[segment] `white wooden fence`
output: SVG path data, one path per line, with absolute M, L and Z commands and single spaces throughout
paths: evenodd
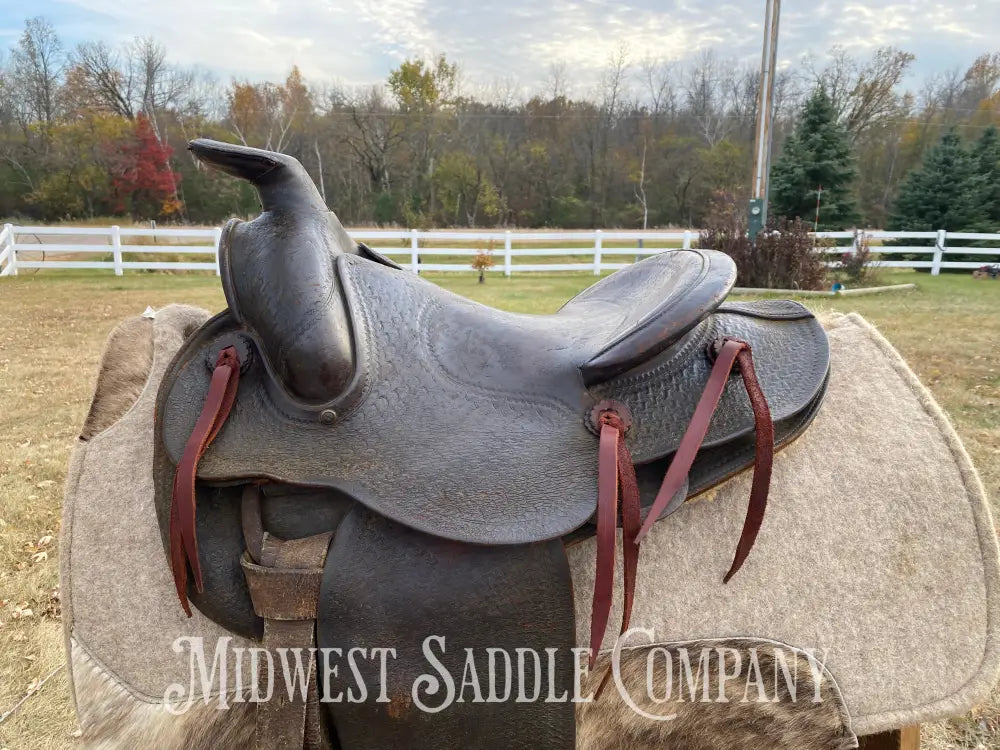
M 885 257 L 881 257 L 874 263 L 880 267 L 895 268 L 913 268 L 930 269 L 932 275 L 938 275 L 941 269 L 963 269 L 974 270 L 992 261 L 985 259 L 981 262 L 948 260 L 948 254 L 955 255 L 993 256 L 1000 259 L 1000 247 L 991 248 L 973 247 L 952 244 L 952 242 L 1000 241 L 1000 233 L 980 233 L 936 231 L 891 231 L 869 230 L 862 233 L 870 241 L 904 240 L 912 239 L 935 240 L 934 246 L 890 246 L 870 244 L 869 249 L 878 256 L 890 256 L 894 254 L 923 254 L 930 257 L 923 260 L 894 260 Z M 835 239 L 850 239 L 856 237 L 852 231 L 814 233 L 816 237 Z M 851 248 L 836 247 L 821 249 L 828 254 L 842 254 Z
M 589 271 L 596 274 L 622 268 L 642 256 L 657 254 L 675 247 L 689 248 L 698 236 L 696 231 L 623 231 L 601 230 L 548 232 L 532 231 L 393 231 L 358 229 L 349 231 L 354 238 L 395 259 L 412 271 L 470 271 L 472 258 L 482 249 L 492 249 L 494 271 L 509 276 L 515 272 Z M 0 276 L 16 275 L 19 269 L 107 269 L 120 276 L 127 270 L 211 270 L 218 273 L 217 251 L 222 229 L 18 226 L 6 223 L 0 231 Z M 977 262 L 948 260 L 948 254 L 1000 256 L 1000 248 L 976 248 L 952 245 L 956 241 L 1000 241 L 1000 234 L 938 232 L 905 232 L 867 231 L 864 236 L 873 241 L 908 239 L 935 240 L 934 246 L 897 246 L 871 245 L 872 252 L 879 254 L 878 265 L 885 267 L 928 268 L 935 276 L 943 269 L 974 269 L 983 264 Z M 127 256 L 134 253 L 197 256 L 191 260 L 130 260 Z M 853 232 L 819 232 L 815 236 L 836 239 L 853 239 Z M 572 263 L 521 262 L 521 258 L 553 258 L 563 256 Z M 890 256 L 904 253 L 928 256 L 922 260 L 893 260 Z M 817 248 L 825 254 L 843 254 L 849 247 Z M 426 262 L 439 256 L 464 259 L 453 263 Z M 74 260 L 77 254 L 99 255 L 97 260 Z M 474 247 L 451 247 L 447 243 L 466 244 Z M 144 238 L 144 244 L 135 244 L 134 238 Z

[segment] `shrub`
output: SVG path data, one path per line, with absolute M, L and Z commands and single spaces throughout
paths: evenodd
M 855 232 L 855 240 L 851 248 L 844 252 L 836 268 L 846 279 L 860 285 L 871 284 L 877 275 L 878 271 L 875 256 L 871 253 L 869 238 L 862 232 Z
M 766 288 L 818 289 L 825 287 L 827 271 L 822 254 L 815 251 L 816 242 L 809 234 L 809 227 L 799 220 L 769 219 L 767 225 L 754 242 L 749 239 L 747 232 L 747 205 L 731 194 L 719 193 L 714 197 L 705 222 L 706 228 L 699 234 L 698 247 L 720 250 L 730 256 L 736 264 L 738 273 L 738 284 L 745 287 Z
M 485 283 L 485 272 L 494 266 L 493 251 L 493 242 L 491 239 L 488 249 L 479 249 L 471 264 L 473 269 L 478 271 L 479 275 L 478 279 L 479 283 Z

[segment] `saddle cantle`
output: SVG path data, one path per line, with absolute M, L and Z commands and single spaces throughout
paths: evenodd
M 263 607 L 252 601 L 240 561 L 257 532 L 288 540 L 334 533 L 318 602 L 320 645 L 356 636 L 358 625 L 337 627 L 335 607 L 360 603 L 358 575 L 343 566 L 371 548 L 371 518 L 390 522 L 378 535 L 389 557 L 405 546 L 408 567 L 421 545 L 471 572 L 504 555 L 504 580 L 513 585 L 517 569 L 554 589 L 568 585 L 560 546 L 596 531 L 606 538 L 598 563 L 611 572 L 620 493 L 626 542 L 626 576 L 635 569 L 640 506 L 647 511 L 646 527 L 696 494 L 757 462 L 759 474 L 735 571 L 753 543 L 766 497 L 769 453 L 803 432 L 822 402 L 829 370 L 827 337 L 811 313 L 795 302 L 725 303 L 737 273 L 730 257 L 711 250 L 676 250 L 648 258 L 597 282 L 550 316 L 517 315 L 486 307 L 439 288 L 348 237 L 296 160 L 283 155 L 199 139 L 190 146 L 204 162 L 252 182 L 262 198 L 263 214 L 252 222 L 229 221 L 218 251 L 228 308 L 195 332 L 167 370 L 156 403 L 156 509 L 181 596 L 236 633 L 261 636 Z M 484 603 L 475 641 L 518 629 Z M 344 746 L 369 746 L 350 715 L 341 705 L 332 715 Z M 572 628 L 553 624 L 533 643 L 572 646 Z M 563 709 L 549 746 L 562 746 L 573 731 Z M 524 726 L 548 722 L 559 710 L 540 707 Z M 559 610 L 572 626 L 572 598 L 560 591 Z M 595 618 L 595 653 L 603 637 L 607 614 Z M 462 556 L 468 545 L 495 550 Z M 433 745 L 423 723 L 414 735 Z M 436 618 L 426 612 L 414 622 L 430 625 Z

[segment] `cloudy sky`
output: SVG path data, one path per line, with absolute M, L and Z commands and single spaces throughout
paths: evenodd
M 554 61 L 565 63 L 571 78 L 586 82 L 623 43 L 634 62 L 650 56 L 679 60 L 711 47 L 725 58 L 755 63 L 759 60 L 764 0 L 550 0 L 507 0 L 501 3 L 461 0 L 237 0 L 0 0 L 0 50 L 15 43 L 27 15 L 48 17 L 68 48 L 86 39 L 101 39 L 113 43 L 149 34 L 164 42 L 173 61 L 208 68 L 227 81 L 230 77 L 281 80 L 293 64 L 298 64 L 307 78 L 357 84 L 380 80 L 405 57 L 428 57 L 442 52 L 460 64 L 466 79 L 479 85 L 512 78 L 527 87 L 540 85 Z M 878 0 L 784 0 L 779 54 L 786 63 L 808 53 L 820 55 L 836 43 L 859 53 L 889 43 L 917 54 L 913 80 L 926 74 L 966 65 L 981 52 L 1000 50 L 1000 0 L 942 3 L 919 0 L 883 3 Z

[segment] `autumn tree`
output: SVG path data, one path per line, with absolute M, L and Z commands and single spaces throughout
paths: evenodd
M 155 124 L 156 113 L 178 103 L 190 84 L 192 75 L 169 64 L 165 48 L 153 38 L 137 38 L 117 49 L 103 42 L 85 42 L 78 45 L 71 58 L 71 76 L 67 82 L 66 98 L 75 108 L 102 109 L 133 121 L 141 112 Z
M 73 217 L 92 217 L 119 213 L 113 175 L 120 165 L 120 152 L 123 144 L 129 142 L 133 134 L 132 123 L 117 115 L 100 112 L 88 112 L 71 120 L 59 121 L 51 126 L 51 142 L 48 157 L 49 168 L 39 176 L 27 198 L 32 214 L 44 220 L 57 220 Z
M 409 225 L 420 225 L 426 222 L 428 215 L 433 215 L 436 208 L 435 184 L 433 179 L 434 163 L 442 137 L 438 114 L 453 106 L 457 92 L 458 70 L 456 65 L 448 62 L 443 54 L 431 62 L 420 60 L 406 60 L 389 74 L 387 85 L 403 117 L 402 142 L 407 148 L 412 165 L 409 171 L 409 194 L 404 204 L 404 217 Z
M 170 167 L 171 149 L 161 143 L 154 133 L 149 118 L 140 114 L 135 120 L 132 140 L 123 147 L 113 180 L 114 191 L 117 200 L 116 211 L 127 212 L 134 218 L 170 216 L 178 212 L 181 208 L 175 197 L 176 187 L 179 177 Z
M 915 58 L 913 54 L 889 46 L 877 49 L 868 60 L 859 60 L 853 57 L 842 47 L 834 47 L 831 52 L 829 64 L 820 72 L 812 71 L 816 85 L 827 93 L 838 120 L 844 127 L 852 140 L 896 114 L 900 95 L 898 87 Z
M 278 150 L 298 159 L 345 223 L 419 226 L 702 227 L 712 194 L 747 195 L 759 78 L 756 66 L 726 59 L 718 48 L 684 59 L 630 59 L 619 49 L 600 70 L 576 68 L 556 59 L 533 90 L 506 76 L 484 85 L 460 80 L 455 61 L 445 56 L 402 61 L 384 80 L 362 88 L 305 77 L 296 66 L 278 80 L 246 79 L 222 83 L 209 71 L 180 67 L 161 43 L 148 37 L 115 44 L 87 38 L 66 54 L 51 23 L 31 18 L 0 54 L 0 216 L 44 220 L 118 213 L 214 224 L 231 215 L 252 215 L 258 205 L 251 187 L 204 168 L 182 145 L 199 135 Z M 950 127 L 969 145 L 1000 122 L 1000 53 L 982 54 L 965 70 L 931 72 L 910 86 L 912 54 L 889 47 L 861 56 L 836 48 L 818 69 L 797 63 L 775 75 L 773 135 L 778 159 L 771 198 L 782 201 L 781 161 L 799 155 L 785 182 L 798 201 L 792 210 L 811 221 L 819 183 L 823 186 L 821 222 L 850 223 L 829 213 L 854 201 L 866 226 L 885 226 L 901 185 Z M 818 176 L 807 171 L 846 164 L 828 153 L 844 146 L 839 137 L 814 142 L 802 135 L 804 92 L 798 85 L 809 78 L 825 87 L 836 119 L 846 134 L 846 152 L 857 175 L 841 195 L 835 190 L 838 174 Z M 128 166 L 149 128 L 168 157 L 152 154 L 157 178 L 142 177 L 143 190 L 133 189 Z M 173 193 L 166 193 L 166 175 L 175 175 Z M 989 162 L 987 140 L 976 162 Z M 997 205 L 992 193 L 978 203 Z

